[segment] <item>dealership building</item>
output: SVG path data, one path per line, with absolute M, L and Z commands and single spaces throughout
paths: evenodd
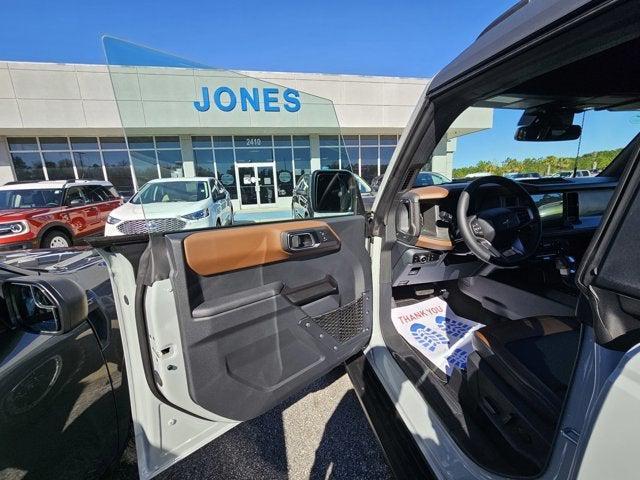
M 416 78 L 273 72 L 235 72 L 181 68 L 137 67 L 109 67 L 102 65 L 0 62 L 0 182 L 54 179 L 107 179 L 125 196 L 131 195 L 149 179 L 165 177 L 216 176 L 231 194 L 236 208 L 283 208 L 289 206 L 295 184 L 302 175 L 321 168 L 350 168 L 368 181 L 384 173 L 413 110 L 430 79 Z M 462 114 L 450 128 L 427 167 L 450 177 L 458 136 L 492 127 L 492 109 L 471 108 Z

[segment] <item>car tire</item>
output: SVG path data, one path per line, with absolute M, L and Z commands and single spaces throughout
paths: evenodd
M 234 224 L 234 211 L 232 206 L 231 209 L 228 225 L 230 226 Z
M 40 248 L 67 248 L 72 246 L 72 241 L 70 237 L 66 232 L 59 230 L 51 230 L 46 232 L 42 239 L 40 243 Z

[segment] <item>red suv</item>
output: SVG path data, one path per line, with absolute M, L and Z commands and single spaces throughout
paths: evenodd
M 0 250 L 7 250 L 31 248 L 53 248 L 70 246 L 79 238 L 91 235 L 103 235 L 105 222 L 110 211 L 122 204 L 122 199 L 114 188 L 109 182 L 93 180 L 62 181 L 11 182 L 0 187 Z

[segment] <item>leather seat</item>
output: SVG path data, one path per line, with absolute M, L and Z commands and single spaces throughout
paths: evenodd
M 483 327 L 475 332 L 473 339 L 473 345 L 480 358 L 533 410 L 543 417 L 555 423 L 558 419 L 571 376 L 579 344 L 579 324 L 573 317 L 561 317 L 544 316 L 513 320 L 509 320 Z

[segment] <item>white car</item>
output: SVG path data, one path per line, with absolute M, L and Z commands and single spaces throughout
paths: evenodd
M 196 177 L 188 179 L 180 178 L 172 178 L 152 180 L 147 183 L 126 203 L 109 213 L 105 227 L 105 236 L 129 235 L 146 233 L 176 231 L 229 225 L 233 224 L 233 208 L 228 191 L 214 177 Z

